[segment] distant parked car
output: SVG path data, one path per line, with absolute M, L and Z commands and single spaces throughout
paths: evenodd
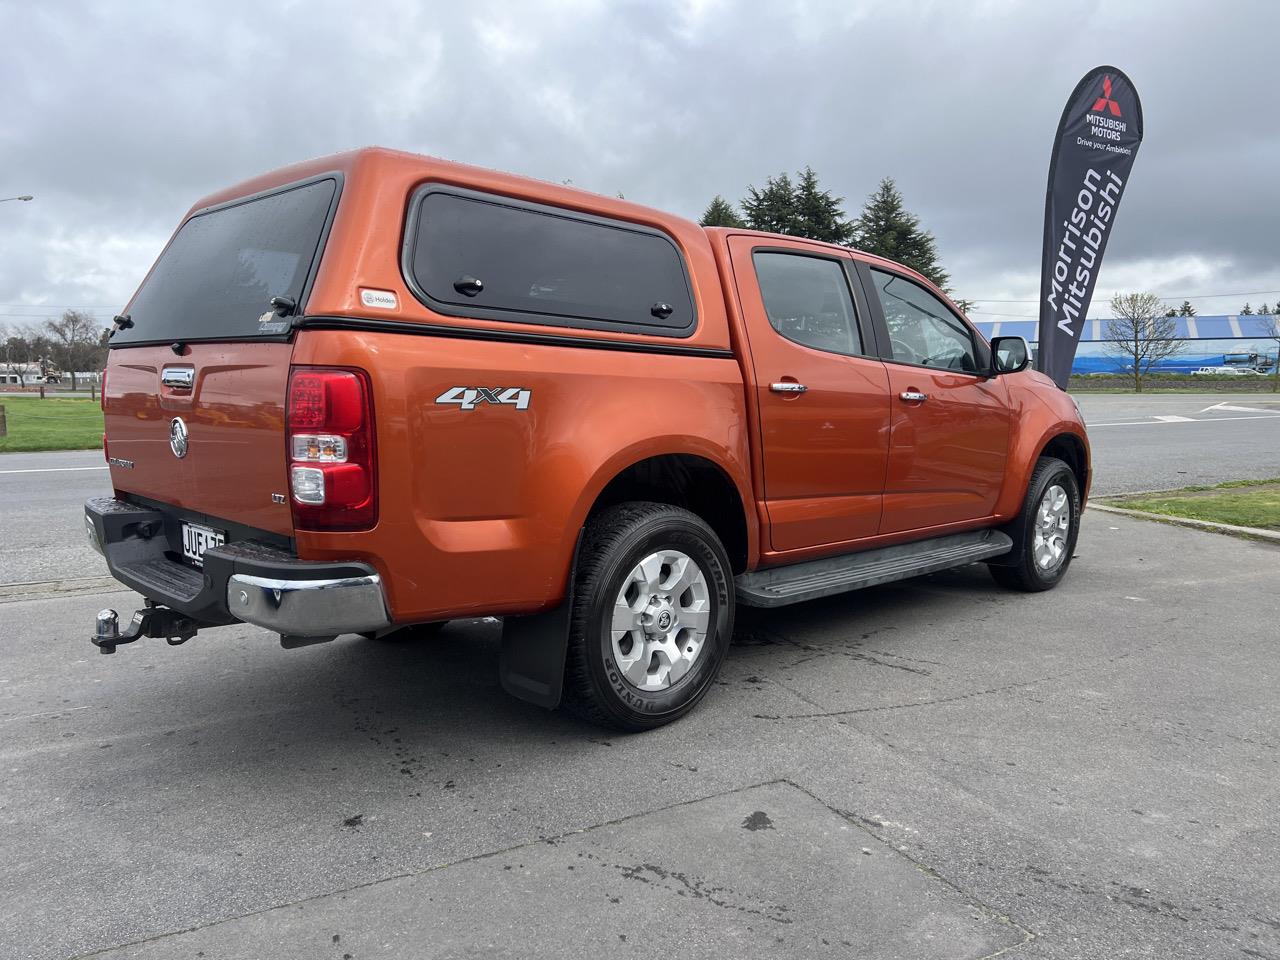
M 1205 366 L 1192 371 L 1192 375 L 1222 375 L 1231 376 L 1252 374 L 1254 371 L 1234 367 L 1226 366 L 1209 367 Z

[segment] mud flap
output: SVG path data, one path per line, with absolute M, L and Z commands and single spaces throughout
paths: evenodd
M 499 667 L 501 685 L 507 693 L 519 699 L 549 709 L 555 709 L 561 700 L 567 651 L 568 635 L 574 600 L 578 554 L 582 537 L 581 531 L 574 549 L 564 600 L 559 606 L 543 613 L 527 616 L 509 616 L 504 619 Z

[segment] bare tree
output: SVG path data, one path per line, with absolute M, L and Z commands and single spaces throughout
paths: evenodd
M 1260 318 L 1264 336 L 1276 343 L 1276 355 L 1273 362 L 1271 375 L 1272 383 L 1272 392 L 1280 392 L 1280 322 L 1275 315 L 1268 315 Z
M 91 314 L 67 309 L 59 320 L 47 320 L 45 326 L 53 343 L 53 352 L 58 365 L 71 375 L 71 389 L 76 390 L 76 370 L 85 370 L 100 363 L 99 355 L 102 327 Z
M 7 375 L 16 375 L 20 386 L 25 385 L 26 365 L 30 360 L 30 346 L 26 338 L 16 331 L 6 331 L 2 348 L 3 356 L 0 371 Z
M 33 375 L 33 368 L 42 361 L 49 347 L 47 338 L 29 326 L 18 326 L 14 325 L 3 330 L 3 338 L 0 342 L 0 372 L 17 378 L 19 386 L 25 386 L 27 377 Z
M 1142 392 L 1142 378 L 1154 367 L 1163 361 L 1177 355 L 1182 350 L 1182 342 L 1176 337 L 1176 319 L 1165 316 L 1165 308 L 1159 297 L 1150 293 L 1115 294 L 1110 305 L 1114 319 L 1108 320 L 1106 330 L 1106 354 L 1121 361 L 1132 373 L 1135 392 Z

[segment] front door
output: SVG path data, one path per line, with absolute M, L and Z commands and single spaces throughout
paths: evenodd
M 992 513 L 1001 489 L 1008 452 L 1011 420 L 1006 386 L 1001 379 L 988 377 L 989 357 L 971 327 L 940 298 L 907 276 L 866 266 L 861 269 L 881 313 L 881 335 L 887 333 L 888 349 L 882 351 L 888 372 L 892 422 L 881 534 L 910 531 L 985 518 Z
M 754 368 L 754 400 L 758 410 L 766 508 L 768 512 L 772 550 L 783 551 L 840 543 L 875 536 L 879 530 L 882 492 L 887 462 L 889 415 L 888 376 L 871 343 L 871 328 L 853 293 L 852 259 L 826 248 L 800 242 L 734 236 L 729 245 Z

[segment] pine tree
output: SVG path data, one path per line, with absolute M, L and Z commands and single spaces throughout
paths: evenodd
M 741 204 L 748 225 L 753 229 L 801 237 L 837 244 L 847 244 L 853 235 L 853 226 L 846 216 L 841 205 L 844 200 L 819 186 L 817 174 L 808 165 L 797 174 L 796 183 L 785 172 L 767 179 L 763 190 L 749 185 L 748 194 Z
M 1164 315 L 1167 318 L 1174 318 L 1178 316 L 1177 310 L 1173 308 L 1168 308 Z
M 1184 300 L 1178 311 L 1178 315 L 1182 317 L 1194 317 L 1198 315 L 1195 309 L 1188 300 Z
M 747 223 L 752 229 L 776 233 L 797 235 L 798 219 L 796 215 L 796 202 L 795 189 L 788 175 L 784 172 L 775 177 L 768 177 L 763 190 L 748 186 L 748 195 L 741 203 Z
M 905 209 L 902 196 L 891 178 L 886 177 L 881 182 L 877 191 L 870 195 L 854 227 L 853 245 L 864 251 L 899 262 L 921 273 L 942 289 L 946 289 L 950 277 L 941 267 L 934 236 L 922 228 L 919 218 Z
M 794 207 L 797 220 L 795 233 L 808 238 L 841 245 L 847 244 L 853 237 L 853 225 L 844 214 L 842 207 L 843 197 L 833 197 L 830 191 L 820 189 L 817 176 L 808 165 L 798 174 L 799 180 L 794 193 Z
M 735 228 L 744 228 L 746 224 L 732 205 L 721 196 L 717 194 L 709 204 L 699 222 L 704 226 L 715 226 Z
M 1244 306 L 1240 311 L 1239 315 L 1246 316 L 1255 314 L 1253 310 L 1247 301 Z
M 1271 315 L 1273 309 L 1265 302 L 1262 303 L 1258 310 L 1258 315 Z

